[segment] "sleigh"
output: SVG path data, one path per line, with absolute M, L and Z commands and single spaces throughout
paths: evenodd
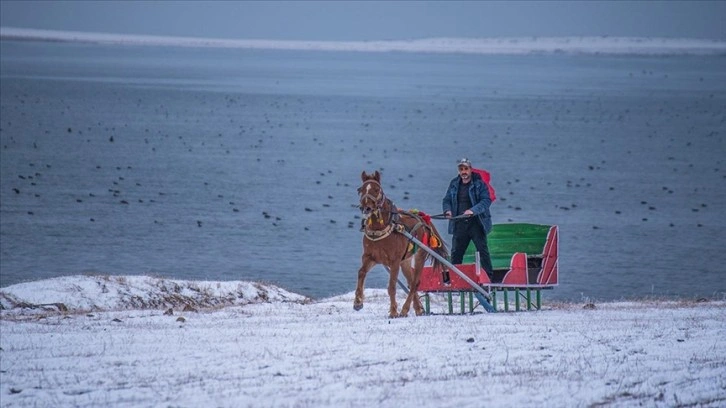
M 446 282 L 444 271 L 428 266 L 424 266 L 418 291 L 424 293 L 425 313 L 430 314 L 430 294 L 441 293 L 446 296 L 449 314 L 454 313 L 454 297 L 458 294 L 461 313 L 465 313 L 467 300 L 470 312 L 474 312 L 474 297 L 480 298 L 480 304 L 488 309 L 509 311 L 513 307 L 515 311 L 524 310 L 541 309 L 541 292 L 558 285 L 558 226 L 521 223 L 495 224 L 487 237 L 488 245 L 494 271 L 492 281 L 480 266 L 476 249 L 471 242 L 460 265 L 454 265 L 458 272 L 449 271 Z M 488 299 L 482 299 L 482 289 L 489 294 Z

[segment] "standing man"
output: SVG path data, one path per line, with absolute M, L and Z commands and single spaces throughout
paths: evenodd
M 493 275 L 493 271 L 490 254 L 488 248 L 486 235 L 491 231 L 492 225 L 490 210 L 492 200 L 487 186 L 479 174 L 472 172 L 472 165 L 468 158 L 463 158 L 457 161 L 458 169 L 458 176 L 451 181 L 443 201 L 443 212 L 449 220 L 448 233 L 453 234 L 452 241 L 451 263 L 456 264 L 461 264 L 463 257 L 470 242 L 473 241 L 476 248 L 480 255 L 481 267 L 485 270 L 491 282 Z M 459 216 L 463 218 L 451 219 Z

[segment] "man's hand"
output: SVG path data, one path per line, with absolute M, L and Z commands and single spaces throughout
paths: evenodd
M 472 211 L 469 209 L 464 211 L 463 215 L 467 216 L 471 216 L 474 215 L 473 211 Z
M 451 218 L 452 214 L 451 211 L 446 211 L 444 214 L 446 218 Z

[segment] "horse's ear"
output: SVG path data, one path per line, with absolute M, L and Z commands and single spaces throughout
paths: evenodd
M 362 171 L 361 177 L 362 181 L 366 181 L 368 177 L 368 176 L 365 171 L 366 170 Z
M 380 183 L 380 180 L 381 176 L 378 170 L 376 170 L 373 177 L 374 177 L 375 180 Z

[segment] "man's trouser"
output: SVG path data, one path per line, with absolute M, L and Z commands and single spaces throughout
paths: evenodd
M 462 219 L 456 221 L 452 242 L 451 262 L 454 264 L 461 264 L 470 241 L 473 241 L 480 256 L 480 266 L 484 269 L 491 280 L 493 276 L 493 269 L 490 255 L 487 243 L 487 238 L 483 228 L 476 217 L 470 217 Z

